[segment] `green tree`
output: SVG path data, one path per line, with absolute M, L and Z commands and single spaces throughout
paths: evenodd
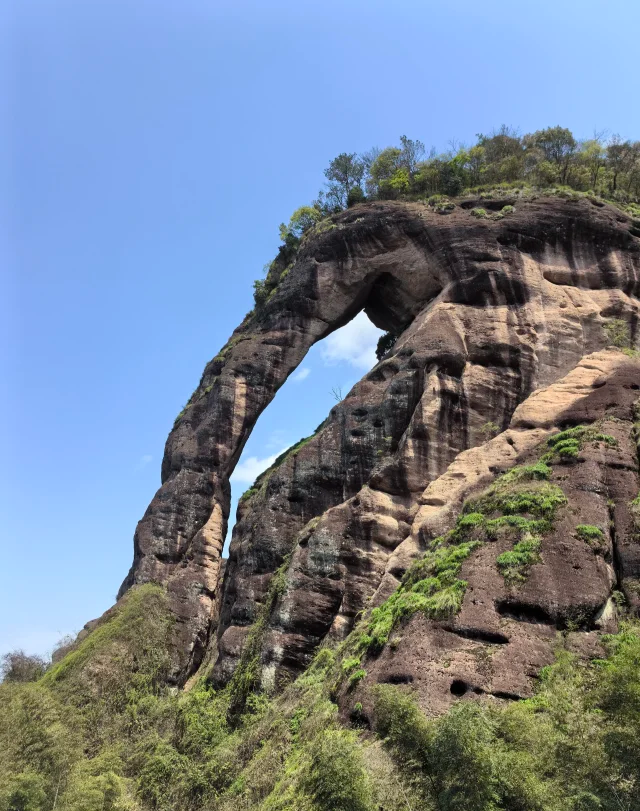
M 632 158 L 627 169 L 626 186 L 626 190 L 629 196 L 637 201 L 640 199 L 640 141 L 637 141 L 632 144 Z
M 303 779 L 303 787 L 306 793 L 310 795 L 317 811 L 373 811 L 370 788 L 355 733 L 344 730 L 330 729 L 322 733 L 313 741 L 310 751 L 311 766 L 308 773 Z
M 577 150 L 578 144 L 570 130 L 559 126 L 556 126 L 537 131 L 528 137 L 530 145 L 540 150 L 545 160 L 558 167 L 560 181 L 565 185 L 568 176 L 569 168 Z
M 43 675 L 47 667 L 47 661 L 42 657 L 35 655 L 27 655 L 23 650 L 18 650 L 5 654 L 0 660 L 0 673 L 2 681 L 11 682 L 28 682 L 35 681 Z
M 280 224 L 280 237 L 285 244 L 290 237 L 299 240 L 307 231 L 321 220 L 323 216 L 322 212 L 315 206 L 302 206 L 295 210 L 291 217 L 288 225 Z
M 48 808 L 44 777 L 32 770 L 28 770 L 15 774 L 6 790 L 0 794 L 0 811 L 44 811 Z
M 638 157 L 638 153 L 633 144 L 628 140 L 623 142 L 619 135 L 614 135 L 607 148 L 607 164 L 610 174 L 610 192 L 615 193 L 618 188 L 618 181 L 620 176 L 631 170 Z
M 72 766 L 81 755 L 79 734 L 76 730 L 79 726 L 75 714 L 70 708 L 61 706 L 46 688 L 39 683 L 17 684 L 6 683 L 0 687 L 0 795 L 4 789 L 5 797 L 16 791 L 16 797 L 24 795 L 23 803 L 35 803 L 42 791 L 46 795 L 47 809 L 52 807 L 55 798 L 65 786 Z M 12 778 L 16 775 L 25 775 L 16 783 Z
M 437 159 L 432 158 L 427 161 L 421 162 L 418 166 L 412 182 L 412 188 L 415 193 L 426 196 L 430 196 L 441 192 L 441 175 L 440 170 L 441 162 Z
M 600 138 L 594 137 L 595 138 L 582 142 L 580 150 L 580 160 L 588 171 L 590 188 L 596 190 L 601 171 L 606 164 L 606 150 Z
M 61 811 L 124 811 L 131 807 L 128 799 L 125 781 L 121 774 L 123 765 L 119 756 L 112 750 L 107 750 L 95 758 L 82 760 L 77 763 L 71 773 L 59 806 Z
M 342 209 L 347 207 L 350 190 L 359 187 L 365 174 L 365 163 L 354 153 L 341 153 L 331 161 L 324 173 L 328 181 L 328 190 L 327 195 L 329 202 Z
M 474 186 L 479 185 L 482 181 L 482 175 L 486 165 L 486 148 L 478 144 L 470 149 L 467 154 L 467 168 L 468 168 L 470 184 Z
M 608 640 L 610 657 L 601 663 L 595 689 L 597 708 L 605 713 L 608 722 L 604 735 L 604 747 L 611 761 L 608 771 L 612 773 L 619 772 L 625 792 L 630 799 L 630 808 L 640 807 L 640 773 L 638 769 L 640 758 L 640 636 L 638 627 L 626 626 L 622 627 L 621 632 Z
M 384 356 L 395 344 L 397 337 L 394 333 L 388 332 L 379 338 L 376 348 L 376 356 L 378 360 L 381 360 Z
M 516 156 L 521 156 L 523 152 L 523 144 L 522 140 L 515 129 L 510 128 L 503 124 L 498 131 L 494 130 L 490 135 L 477 134 L 478 146 L 484 150 L 485 160 L 491 164 L 495 164 L 499 163 L 505 159 Z
M 494 728 L 489 714 L 476 703 L 462 702 L 452 708 L 436 725 L 436 732 L 432 743 L 430 768 L 433 773 L 434 791 L 439 808 L 443 811 L 493 811 L 499 807 L 499 779 L 494 767 Z
M 366 197 L 361 187 L 359 186 L 354 186 L 349 192 L 347 198 L 347 207 L 349 208 L 357 204 L 365 201 Z
M 425 146 L 420 140 L 412 140 L 403 135 L 400 136 L 401 148 L 399 159 L 399 164 L 404 167 L 411 177 L 415 173 L 418 162 L 422 159 L 425 153 Z
M 382 185 L 385 181 L 389 181 L 400 168 L 400 163 L 402 154 L 402 150 L 395 147 L 388 147 L 380 152 L 370 165 L 367 181 L 367 187 L 373 195 L 378 193 Z
M 439 187 L 441 192 L 449 196 L 455 196 L 459 195 L 464 187 L 464 178 L 461 172 L 460 166 L 453 161 L 441 162 L 439 169 Z
M 499 130 L 495 130 L 489 135 L 478 134 L 478 146 L 483 150 L 483 173 L 486 181 L 496 183 L 514 181 L 522 177 L 524 166 L 524 151 L 523 142 L 515 129 L 502 125 Z

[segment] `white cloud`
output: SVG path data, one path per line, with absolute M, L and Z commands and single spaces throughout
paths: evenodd
M 295 382 L 301 382 L 306 379 L 309 375 L 311 370 L 307 367 L 301 367 L 293 374 L 292 379 Z
M 334 365 L 340 362 L 345 362 L 359 369 L 369 369 L 375 365 L 377 359 L 375 353 L 377 342 L 382 332 L 371 323 L 363 311 L 349 323 L 326 338 L 321 347 L 321 355 L 326 365 Z
M 153 456 L 149 454 L 144 454 L 146 455 L 141 456 L 136 465 L 135 468 L 136 471 L 140 470 L 144 468 L 153 460 Z
M 284 448 L 276 453 L 261 459 L 255 456 L 248 457 L 240 462 L 236 467 L 231 476 L 231 481 L 246 484 L 252 484 L 259 475 L 273 464 L 278 456 L 288 448 Z

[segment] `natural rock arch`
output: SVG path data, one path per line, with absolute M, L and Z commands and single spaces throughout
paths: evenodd
M 331 595 L 334 631 L 354 613 L 366 593 L 376 589 L 388 557 L 408 533 L 413 498 L 463 450 L 478 442 L 481 419 L 505 427 L 518 404 L 532 391 L 565 375 L 585 355 L 606 345 L 602 318 L 613 314 L 635 324 L 638 316 L 639 246 L 617 211 L 593 208 L 588 201 L 543 200 L 525 203 L 503 220 L 476 220 L 463 208 L 443 217 L 418 204 L 382 203 L 359 206 L 333 218 L 330 227 L 306 235 L 292 268 L 260 311 L 245 318 L 222 351 L 206 366 L 202 379 L 167 440 L 162 468 L 162 485 L 138 525 L 134 540 L 134 562 L 120 593 L 136 583 L 155 581 L 166 585 L 177 620 L 174 677 L 180 682 L 198 666 L 206 649 L 220 602 L 220 563 L 230 504 L 229 478 L 255 422 L 312 345 L 349 321 L 363 308 L 375 325 L 401 334 L 392 351 L 356 388 L 354 396 L 332 411 L 334 419 L 318 442 L 333 442 L 342 454 L 359 432 L 370 437 L 367 462 L 342 492 L 336 491 L 321 510 L 336 506 L 317 538 L 345 527 L 353 517 L 349 507 L 340 505 L 364 487 L 384 495 L 371 501 L 374 513 L 391 518 L 398 526 L 386 541 L 389 553 L 371 566 L 370 581 Z M 284 633 L 290 644 L 305 649 L 280 656 L 293 670 L 309 651 L 300 625 L 314 622 L 300 606 Z M 383 403 L 383 431 L 376 436 L 373 420 L 365 432 L 357 414 L 360 402 Z M 243 568 L 230 565 L 225 578 L 225 593 L 237 592 Z M 242 642 L 242 633 L 229 646 L 228 666 L 218 670 L 226 679 Z M 224 630 L 233 627 L 233 606 L 223 607 Z M 325 619 L 310 637 L 313 643 L 327 631 Z M 277 636 L 284 622 L 282 615 L 275 622 Z M 243 622 L 251 620 L 250 599 Z M 393 517 L 404 509 L 406 518 Z

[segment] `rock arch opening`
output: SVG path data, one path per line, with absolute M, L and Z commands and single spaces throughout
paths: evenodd
M 313 345 L 296 370 L 292 372 L 256 422 L 230 478 L 231 490 L 231 505 L 223 556 L 227 556 L 232 536 L 239 501 L 250 498 L 251 492 L 264 484 L 265 475 L 280 464 L 289 452 L 295 452 L 296 446 L 310 439 L 327 418 L 332 408 L 344 398 L 361 377 L 371 370 L 376 363 L 376 346 L 384 332 L 373 324 L 362 309 L 354 318 Z

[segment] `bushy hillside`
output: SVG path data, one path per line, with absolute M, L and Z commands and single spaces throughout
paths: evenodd
M 386 685 L 373 688 L 374 713 L 368 720 L 357 702 L 341 715 L 334 697 L 349 681 L 351 638 L 338 649 L 321 648 L 309 670 L 275 698 L 252 692 L 239 710 L 234 701 L 233 686 L 215 692 L 202 676 L 190 690 L 179 694 L 164 684 L 165 646 L 169 621 L 162 591 L 153 585 L 133 588 L 115 609 L 59 663 L 31 683 L 7 680 L 0 687 L 0 808 L 4 811 L 102 811 L 228 809 L 363 811 L 404 808 L 449 811 L 608 809 L 633 811 L 640 802 L 640 783 L 637 765 L 640 760 L 640 627 L 630 624 L 606 640 L 608 658 L 583 664 L 569 651 L 566 637 L 558 635 L 556 663 L 542 671 L 536 697 L 515 703 L 463 701 L 441 718 L 425 718 L 407 689 Z

